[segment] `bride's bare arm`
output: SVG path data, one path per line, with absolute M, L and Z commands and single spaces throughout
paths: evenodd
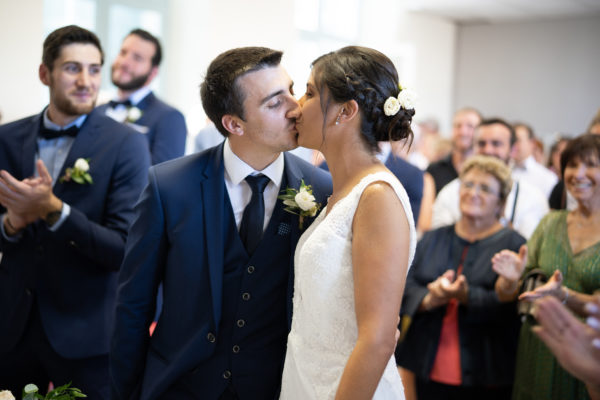
M 358 327 L 358 340 L 345 367 L 336 395 L 336 399 L 371 399 L 383 374 L 385 367 L 394 351 L 396 345 L 395 336 L 398 315 L 405 283 L 408 261 L 410 236 L 407 218 L 403 208 L 393 189 L 385 183 L 375 183 L 366 188 L 359 203 L 353 222 L 352 256 L 356 315 Z

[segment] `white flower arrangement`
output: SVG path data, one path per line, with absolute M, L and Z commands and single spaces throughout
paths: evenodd
M 131 107 L 127 110 L 127 114 L 126 121 L 130 123 L 133 123 L 140 119 L 143 114 L 143 112 L 138 108 L 134 106 L 132 107 Z
M 277 197 L 282 200 L 285 206 L 284 210 L 291 213 L 299 216 L 299 228 L 303 229 L 304 217 L 314 217 L 317 213 L 321 205 L 317 203 L 312 191 L 311 185 L 306 185 L 302 179 L 299 190 L 292 188 L 285 189 L 285 193 Z
M 93 180 L 89 172 L 89 159 L 78 158 L 75 162 L 73 167 L 66 168 L 65 175 L 61 177 L 59 181 L 62 183 L 65 182 L 73 181 L 79 184 L 93 184 Z
M 416 93 L 412 90 L 407 88 L 403 88 L 400 84 L 399 87 L 400 91 L 397 97 L 388 97 L 385 102 L 383 108 L 386 116 L 392 116 L 396 115 L 401 108 L 408 110 L 414 109 L 417 101 L 417 97 Z

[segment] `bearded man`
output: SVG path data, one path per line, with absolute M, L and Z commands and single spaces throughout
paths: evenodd
M 181 112 L 157 98 L 151 90 L 150 85 L 158 74 L 160 64 L 162 57 L 162 49 L 159 40 L 149 32 L 141 29 L 134 29 L 125 37 L 119 53 L 112 66 L 112 82 L 118 89 L 117 98 L 99 108 L 107 115 L 118 121 L 129 125 L 144 135 L 148 141 L 151 154 L 151 161 L 152 165 L 182 156 L 185 152 L 186 139 L 187 131 L 184 118 Z

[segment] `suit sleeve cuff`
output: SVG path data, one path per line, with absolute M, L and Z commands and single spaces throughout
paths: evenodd
M 69 217 L 71 209 L 69 205 L 67 203 L 63 202 L 63 206 L 61 211 L 61 215 L 58 221 L 55 223 L 50 227 L 48 227 L 49 230 L 53 232 L 57 231 L 67 218 Z
M 0 216 L 0 230 L 2 235 L 5 240 L 9 242 L 16 243 L 20 240 L 22 236 L 22 232 L 18 232 L 18 233 L 12 236 L 9 236 L 6 232 L 4 226 L 4 220 L 6 217 L 6 213 Z

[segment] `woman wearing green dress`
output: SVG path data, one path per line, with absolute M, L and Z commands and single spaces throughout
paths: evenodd
M 586 134 L 572 140 L 561 156 L 561 170 L 567 189 L 577 201 L 577 208 L 572 211 L 563 210 L 550 212 L 540 223 L 527 244 L 523 246 L 518 254 L 505 250 L 495 255 L 493 259 L 493 268 L 500 276 L 496 284 L 497 296 L 504 301 L 511 301 L 517 294 L 519 277 L 535 268 L 540 269 L 550 278 L 546 284 L 532 291 L 521 294 L 518 299 L 529 301 L 545 296 L 555 296 L 574 312 L 583 316 L 585 303 L 592 300 L 592 294 L 600 288 L 600 136 Z M 527 320 L 521 328 L 513 395 L 513 400 L 576 399 L 590 399 L 585 385 L 562 368 L 545 344 L 531 331 L 531 323 Z

